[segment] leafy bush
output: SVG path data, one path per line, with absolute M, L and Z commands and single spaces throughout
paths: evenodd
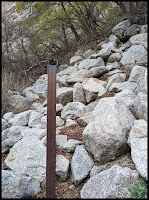
M 147 183 L 144 182 L 146 181 L 140 180 L 141 181 L 137 184 L 133 185 L 133 186 L 130 190 L 132 197 L 132 198 L 137 199 L 147 199 L 148 194 Z

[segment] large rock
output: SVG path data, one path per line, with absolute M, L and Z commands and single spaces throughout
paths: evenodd
M 14 113 L 12 112 L 8 112 L 3 115 L 3 120 L 4 118 L 7 122 L 8 121 L 14 117 Z
M 82 70 L 72 72 L 67 78 L 67 82 L 70 84 L 71 83 L 82 82 L 83 80 L 84 74 L 88 71 L 85 69 L 80 69 Z
M 66 64 L 58 66 L 57 73 L 62 71 L 66 69 L 67 69 L 68 65 Z
M 57 155 L 56 158 L 56 175 L 58 175 L 62 180 L 66 180 L 68 175 L 69 165 L 69 161 L 66 157 L 65 159 L 65 156 L 61 155 Z
M 72 101 L 73 99 L 73 88 L 63 87 L 59 88 L 57 88 L 56 93 L 56 103 L 61 103 L 62 105 L 66 105 L 67 103 Z
M 56 82 L 60 83 L 58 84 L 64 87 L 67 86 L 69 86 L 68 82 L 67 81 L 68 75 L 64 75 Z
M 72 57 L 71 57 L 70 61 L 70 65 L 72 66 L 78 61 L 80 61 L 84 58 L 81 56 L 74 56 Z
M 132 67 L 139 63 L 147 63 L 147 50 L 143 47 L 145 46 L 139 45 L 135 45 L 133 46 L 132 46 L 126 51 L 122 54 L 122 59 L 121 57 L 120 63 L 125 67 Z
M 89 123 L 85 128 L 82 135 L 83 141 L 89 153 L 93 154 L 94 158 L 101 163 L 105 163 L 115 159 L 117 156 L 124 155 L 129 149 L 127 144 L 127 140 L 126 135 L 127 131 L 131 129 L 133 125 L 133 123 L 135 119 L 134 117 L 127 106 L 122 102 L 118 102 L 115 97 L 107 97 L 100 99 L 97 105 L 92 112 L 92 118 L 91 118 Z
M 15 125 L 19 126 L 23 126 L 27 125 L 29 120 L 30 114 L 32 111 L 33 110 L 28 110 L 17 114 L 11 119 L 8 121 L 12 126 L 17 126 Z
M 86 106 L 80 102 L 71 102 L 69 103 L 62 109 L 61 116 L 64 120 L 69 119 L 75 119 L 80 117 L 84 115 L 84 113 L 88 112 L 88 110 Z
M 83 144 L 82 143 L 82 141 L 77 140 L 73 139 L 69 139 L 66 143 L 64 143 L 62 150 L 66 152 L 72 152 L 70 153 L 74 152 L 75 149 L 77 145 Z
M 43 137 L 47 134 L 47 130 L 46 129 L 32 128 L 26 127 L 22 129 L 21 130 L 21 134 L 23 137 L 27 137 L 34 136 L 38 138 L 39 139 Z
M 117 100 L 117 101 L 121 102 L 120 101 L 124 103 L 125 105 L 129 107 L 133 103 L 136 96 L 136 95 L 133 91 L 129 89 L 126 89 L 120 92 L 115 94 L 115 96 L 114 96 Z
M 120 61 L 121 57 L 121 54 L 119 53 L 114 53 L 110 55 L 107 60 L 109 62 Z
M 15 172 L 23 174 L 24 173 L 25 173 L 30 176 L 30 177 L 35 179 L 40 182 L 45 182 L 46 178 L 46 148 L 41 141 L 34 136 L 29 136 L 31 137 L 24 137 L 19 141 L 11 148 L 9 153 L 7 157 L 4 162 L 5 162 L 6 165 Z
M 71 161 L 72 180 L 76 186 L 78 184 L 89 174 L 89 172 L 94 164 L 93 160 L 92 159 L 88 153 L 85 149 L 85 146 L 83 145 L 78 145 L 76 148 Z
M 117 48 L 117 44 L 116 40 L 112 40 L 114 41 L 108 41 L 110 42 L 106 43 L 101 46 L 101 50 L 99 51 L 98 56 L 100 56 L 104 59 L 105 59 L 111 55 L 112 51 L 113 51 Z
M 31 127 L 35 127 L 35 125 L 41 124 L 41 122 L 42 114 L 36 111 L 32 111 L 30 114 L 29 121 L 28 122 L 28 126 Z
M 86 59 L 82 60 L 78 66 L 79 69 L 87 69 L 88 70 L 94 67 L 104 66 L 105 64 L 102 58 L 98 57 L 100 58 L 94 59 Z
M 131 26 L 131 23 L 127 20 L 125 20 L 123 21 L 118 24 L 112 29 L 112 33 L 118 37 L 122 42 L 123 40 L 123 42 L 128 40 L 131 36 L 136 34 L 139 33 L 140 30 L 138 26 L 134 25 Z
M 115 74 L 122 73 L 122 71 L 118 69 L 114 69 L 116 70 L 112 70 L 103 74 L 101 77 L 102 80 L 104 81 L 108 81 L 108 80 L 110 77 L 111 76 Z
M 121 44 L 121 43 L 118 37 L 112 34 L 109 36 L 109 42 L 114 42 L 118 45 Z
M 131 43 L 131 45 L 146 45 L 147 41 L 147 33 L 142 33 L 140 34 L 139 34 L 132 36 L 129 40 Z
M 101 66 L 99 67 L 94 67 L 89 70 L 84 74 L 84 78 L 89 78 L 94 77 L 94 78 L 98 77 L 103 74 L 109 71 L 107 67 L 105 66 Z
M 33 198 L 39 193 L 41 189 L 40 186 L 40 182 L 36 180 L 26 176 L 22 176 L 19 174 L 14 173 L 13 171 L 3 170 L 2 171 L 2 198 L 7 199 L 7 198 L 14 199 L 24 199 Z
M 118 73 L 114 74 L 107 79 L 108 81 L 106 88 L 107 91 L 112 84 L 113 83 L 119 83 L 124 82 L 126 78 L 126 74 L 122 73 Z
M 139 33 L 141 28 L 141 26 L 137 24 L 132 24 L 130 28 L 127 29 L 127 36 L 130 37 L 135 35 Z
M 20 135 L 16 136 L 15 136 L 8 138 L 6 138 L 2 143 L 2 153 L 7 153 L 12 146 L 17 142 L 22 139 L 22 136 Z
M 112 92 L 116 92 L 114 93 L 120 92 L 126 89 L 131 89 L 129 90 L 135 91 L 137 87 L 137 84 L 133 82 L 125 81 L 126 82 L 116 83 L 111 83 L 113 84 L 109 87 L 109 91 Z
M 147 72 L 148 74 L 147 69 L 145 69 L 143 73 L 142 71 L 142 75 L 141 73 L 139 80 L 138 78 L 137 84 L 136 93 L 142 92 L 146 94 L 148 93 L 148 77 Z
M 141 76 L 142 74 L 142 73 L 147 69 L 143 67 L 138 65 L 135 65 L 132 69 L 132 70 L 129 77 L 128 81 L 133 82 L 135 82 L 136 83 Z
M 12 112 L 16 113 L 24 111 L 30 109 L 30 107 L 32 103 L 31 101 L 30 101 L 26 98 L 20 95 L 12 95 L 11 97 L 10 95 L 9 103 L 11 107 Z
M 105 59 L 110 56 L 111 52 L 111 48 L 106 47 L 108 48 L 103 48 L 99 51 L 98 56 L 99 56 L 104 59 Z
M 57 80 L 61 77 L 65 75 L 69 75 L 74 69 L 75 68 L 71 66 L 69 67 L 68 67 L 64 70 L 58 73 L 57 72 L 56 78 Z
M 47 96 L 48 81 L 48 76 L 49 75 L 45 74 L 41 76 L 40 77 L 33 85 L 31 89 L 31 92 L 38 95 L 40 98 L 46 98 Z
M 101 172 L 89 179 L 87 183 L 85 183 L 81 191 L 80 195 L 82 199 L 117 199 L 130 198 L 132 197 L 131 194 L 130 190 L 134 184 L 137 184 L 139 179 L 139 175 L 136 170 L 133 170 L 127 167 L 121 167 L 117 165 L 113 165 L 112 167 L 108 169 Z
M 107 43 L 106 43 L 101 46 L 101 50 L 106 49 L 104 50 L 109 50 L 114 51 L 117 46 L 117 45 L 116 41 L 112 41 Z M 101 53 L 101 52 L 102 51 L 98 52 Z
M 73 93 L 73 102 L 80 102 L 84 104 L 86 104 L 85 94 L 84 93 L 83 88 L 81 83 L 76 83 L 74 84 Z
M 23 93 L 26 98 L 31 101 L 38 99 L 39 99 L 39 95 L 35 94 L 32 92 L 31 93 L 32 87 L 27 87 L 24 91 L 23 89 Z
M 83 89 L 85 93 L 86 101 L 88 103 L 96 99 L 97 96 L 103 96 L 101 95 L 105 94 L 106 90 L 104 86 L 101 83 L 101 81 L 95 78 L 91 78 L 84 84 L 83 85 Z
M 147 180 L 148 179 L 147 166 L 147 157 L 148 159 L 147 152 L 147 122 L 145 120 L 141 119 L 142 120 L 135 120 L 134 125 L 131 130 L 130 133 L 128 140 L 128 144 L 130 145 L 131 149 L 131 155 L 132 159 L 135 164 L 135 166 L 140 175 Z
M 143 119 L 147 121 L 148 119 L 147 103 L 147 94 L 143 93 L 144 92 L 139 92 L 130 106 L 131 109 L 139 119 Z

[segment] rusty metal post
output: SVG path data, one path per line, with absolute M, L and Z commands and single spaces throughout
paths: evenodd
M 56 183 L 56 65 L 48 65 L 48 90 L 47 109 L 47 151 L 46 170 L 46 198 L 49 199 L 56 199 L 55 189 Z

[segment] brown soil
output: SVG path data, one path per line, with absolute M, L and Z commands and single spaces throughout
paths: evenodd
M 32 104 L 33 103 L 42 103 L 47 99 L 45 98 L 41 99 L 37 99 L 33 100 Z
M 77 124 L 74 128 L 66 128 L 62 129 L 60 134 L 63 135 L 67 135 L 67 139 L 69 140 L 70 139 L 74 139 L 82 141 L 82 133 L 85 127 L 82 127 Z

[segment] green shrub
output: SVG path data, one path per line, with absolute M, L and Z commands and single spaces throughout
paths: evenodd
M 133 186 L 130 190 L 131 194 L 133 199 L 147 199 L 148 195 L 147 183 L 144 182 L 146 181 L 140 180 L 141 181 L 137 184 L 133 185 Z

